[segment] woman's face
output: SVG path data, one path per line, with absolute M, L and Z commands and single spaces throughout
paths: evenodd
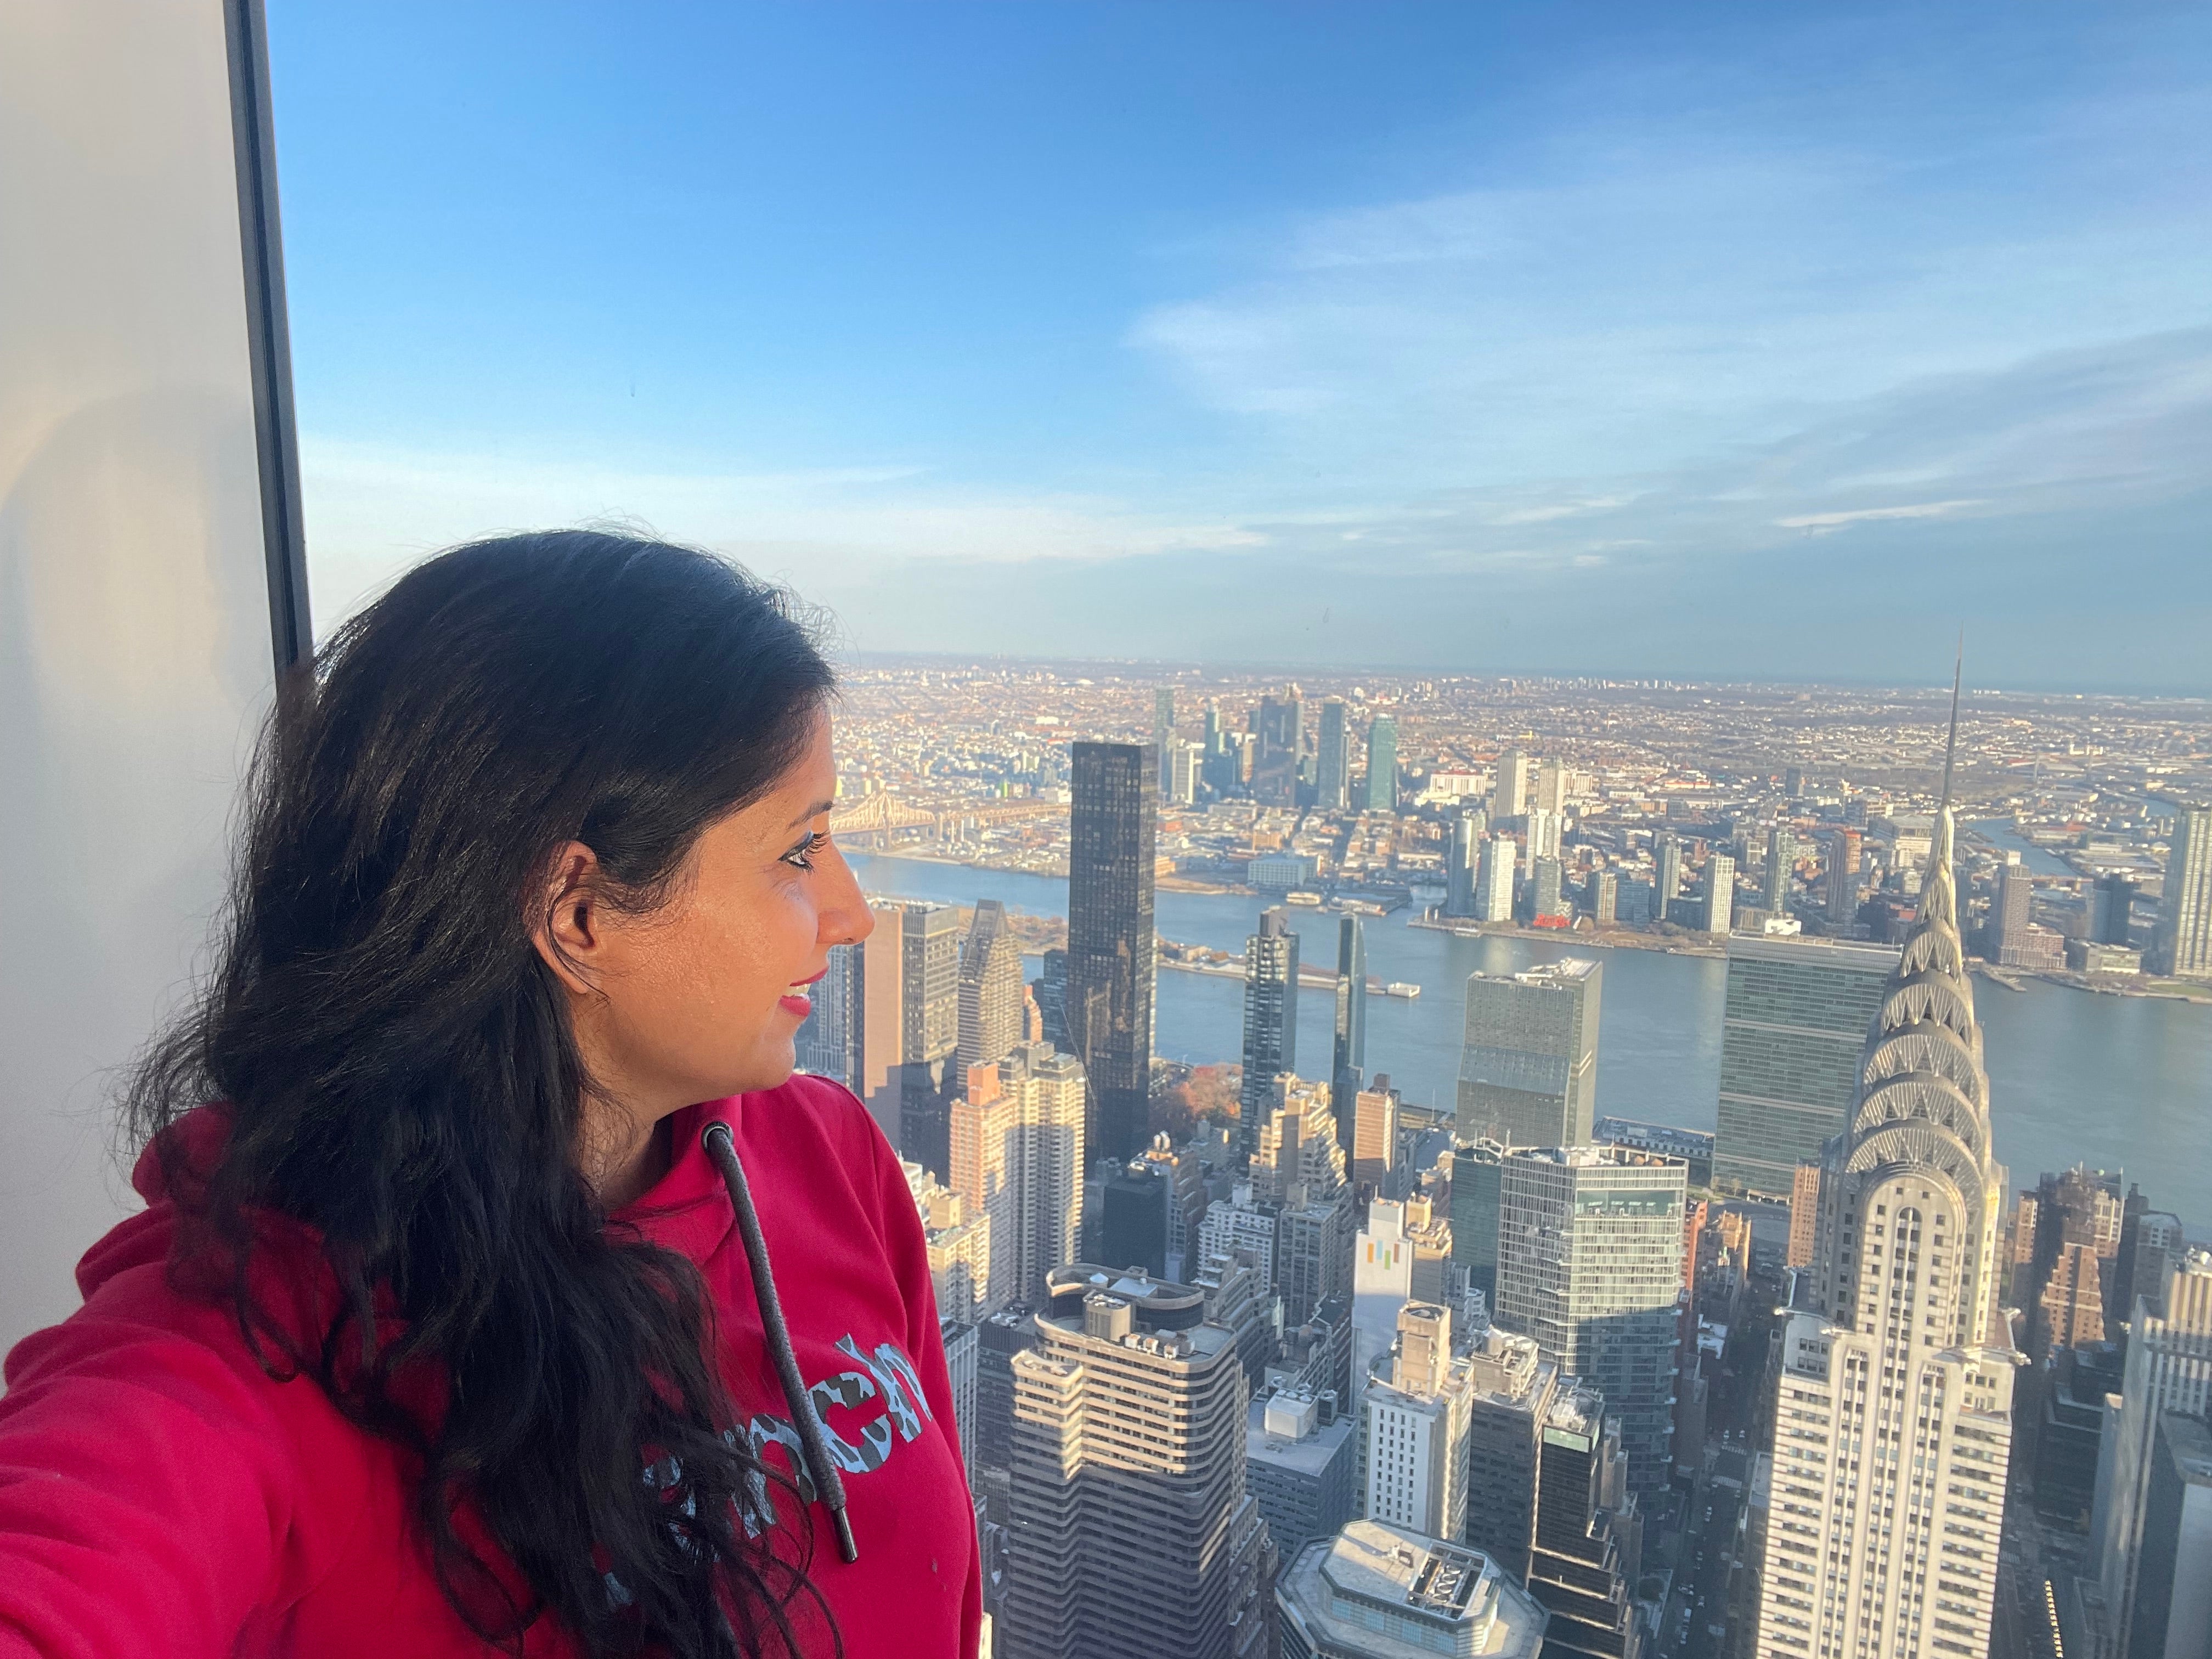
M 794 1069 L 794 1035 L 810 1011 L 809 988 L 824 974 L 830 947 L 865 938 L 873 923 L 853 875 L 828 836 L 827 820 L 836 787 L 830 717 L 819 714 L 801 757 L 768 794 L 714 823 L 703 833 L 663 907 L 644 916 L 627 915 L 592 899 L 590 854 L 576 843 L 567 852 L 550 933 L 570 963 L 556 969 L 569 985 L 577 1037 L 594 1075 L 642 1127 L 690 1103 L 776 1086 Z

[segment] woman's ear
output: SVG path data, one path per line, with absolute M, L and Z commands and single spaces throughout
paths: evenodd
M 573 841 L 563 845 L 549 862 L 542 907 L 531 937 L 542 959 L 573 996 L 595 994 L 608 941 L 603 924 L 606 915 L 599 889 L 597 857 L 589 847 Z

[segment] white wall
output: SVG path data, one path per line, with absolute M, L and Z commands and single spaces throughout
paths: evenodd
M 238 771 L 272 683 L 222 9 L 218 0 L 7 0 L 0 5 L 0 1348 L 78 1304 L 70 1270 L 80 1255 L 134 1200 L 112 1158 L 111 1074 L 142 1045 L 199 959 L 222 886 L 223 833 Z

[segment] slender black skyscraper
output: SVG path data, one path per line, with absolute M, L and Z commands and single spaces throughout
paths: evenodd
M 1364 1082 L 1366 975 L 1363 923 L 1358 915 L 1346 915 L 1340 919 L 1337 969 L 1332 1079 L 1332 1105 L 1337 1119 L 1340 1138 L 1349 1149 L 1356 1097 Z
M 1086 1144 L 1091 1155 L 1127 1159 L 1146 1146 L 1155 980 L 1154 868 L 1158 794 L 1158 751 L 1151 744 L 1080 741 L 1073 745 L 1068 955 L 1066 1019 L 1071 1045 L 1085 1066 L 1091 1088 Z
M 1249 1150 L 1274 1097 L 1274 1080 L 1279 1073 L 1296 1071 L 1296 1002 L 1299 970 L 1300 937 L 1291 925 L 1288 908 L 1277 906 L 1261 913 L 1258 932 L 1248 938 L 1243 1001 L 1242 1125 L 1244 1145 Z
M 1317 793 L 1316 803 L 1323 811 L 1345 809 L 1349 800 L 1349 749 L 1345 705 L 1340 699 L 1329 698 L 1322 704 L 1316 775 Z

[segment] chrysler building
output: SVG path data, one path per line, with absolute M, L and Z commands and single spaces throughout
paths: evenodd
M 1985 1659 L 1996 1591 L 2015 1356 L 1997 1299 L 1996 1239 L 2006 1178 L 1991 1150 L 1988 1082 L 1959 927 L 1950 790 L 1959 691 L 1955 680 L 1942 793 L 1919 911 L 1870 1027 L 1847 1127 L 1824 1148 L 1815 1258 L 1784 1330 L 1773 1432 L 1771 1504 L 1760 1571 L 1759 1659 Z

